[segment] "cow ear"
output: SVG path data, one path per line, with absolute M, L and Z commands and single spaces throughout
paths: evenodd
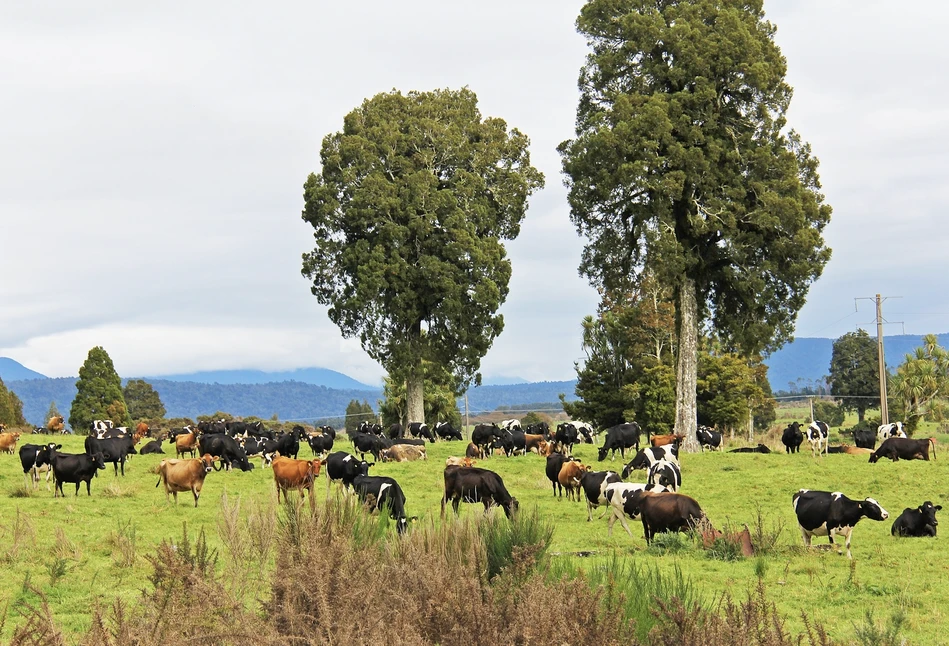
M 942 509 L 942 507 L 941 505 L 937 505 L 934 507 L 937 511 Z

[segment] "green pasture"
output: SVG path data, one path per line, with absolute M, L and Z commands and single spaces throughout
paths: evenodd
M 935 462 L 868 463 L 864 456 L 833 455 L 815 460 L 806 449 L 798 455 L 706 453 L 681 455 L 684 493 L 696 498 L 716 527 L 749 528 L 777 534 L 776 548 L 765 556 L 744 560 L 717 560 L 691 542 L 675 554 L 646 549 L 640 523 L 630 523 L 632 538 L 617 524 L 611 537 L 598 509 L 591 524 L 586 521 L 586 505 L 555 498 L 544 474 L 544 459 L 535 455 L 489 458 L 478 465 L 497 471 L 522 508 L 535 507 L 557 527 L 549 550 L 554 559 L 570 559 L 581 568 L 601 567 L 614 555 L 653 564 L 670 573 L 677 565 L 711 604 L 724 592 L 741 598 L 761 581 L 794 632 L 804 629 L 800 612 L 823 624 L 833 638 L 848 642 L 870 608 L 881 625 L 899 608 L 909 621 L 904 632 L 910 644 L 949 644 L 949 559 L 942 539 L 897 539 L 890 536 L 890 524 L 903 509 L 930 500 L 945 507 L 949 501 L 949 456 L 941 442 Z M 152 471 L 163 456 L 135 456 L 127 466 L 125 477 L 113 475 L 111 465 L 92 482 L 92 497 L 66 484 L 66 499 L 55 499 L 42 481 L 37 492 L 24 496 L 24 482 L 17 455 L 0 455 L 0 559 L 0 605 L 7 613 L 1 639 L 8 640 L 25 604 L 40 601 L 34 589 L 45 595 L 56 621 L 68 636 L 87 630 L 94 603 L 107 607 L 119 596 L 134 608 L 152 570 L 148 560 L 161 540 L 180 540 L 185 522 L 193 539 L 202 528 L 220 556 L 218 567 L 224 569 L 228 552 L 221 539 L 222 506 L 239 504 L 243 515 L 276 504 L 271 471 L 258 466 L 253 472 L 214 472 L 208 476 L 199 506 L 194 508 L 189 494 L 180 494 L 178 505 L 169 504 Z M 874 497 L 891 513 L 888 522 L 861 521 L 853 533 L 853 562 L 828 550 L 804 550 L 791 505 L 791 495 L 800 488 L 841 491 L 852 498 Z M 395 476 L 407 495 L 407 511 L 419 523 L 439 523 L 444 458 L 463 454 L 465 444 L 441 442 L 429 446 L 427 462 L 374 465 L 370 474 Z M 581 444 L 574 453 L 597 470 L 623 468 L 620 460 L 597 463 L 595 446 Z M 83 438 L 62 438 L 65 451 L 81 452 Z M 262 556 L 258 592 L 266 590 L 268 557 Z M 482 506 L 462 504 L 462 514 L 481 514 Z M 323 476 L 317 484 L 319 505 L 327 493 Z M 334 449 L 352 450 L 343 435 Z M 630 480 L 642 480 L 644 472 L 637 472 Z M 767 441 L 778 449 L 773 432 Z M 310 456 L 306 446 L 300 457 Z

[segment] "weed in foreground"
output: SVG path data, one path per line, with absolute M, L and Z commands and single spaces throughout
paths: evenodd
M 861 646 L 904 646 L 908 641 L 902 637 L 901 632 L 906 625 L 907 619 L 905 612 L 902 608 L 896 608 L 891 615 L 889 622 L 881 626 L 874 620 L 873 611 L 868 608 L 862 623 L 854 623 L 855 638 Z

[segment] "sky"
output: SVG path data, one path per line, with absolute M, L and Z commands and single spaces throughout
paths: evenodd
M 533 196 L 519 238 L 506 244 L 513 269 L 503 331 L 481 363 L 486 379 L 564 380 L 575 378 L 574 362 L 583 360 L 580 320 L 596 311 L 598 295 L 577 270 L 583 243 L 570 221 L 557 144 L 574 136 L 578 73 L 588 49 L 574 24 L 583 2 L 577 0 L 337 2 L 3 3 L 0 11 L 0 353 L 48 376 L 75 376 L 92 346 L 104 346 L 122 377 L 240 368 L 279 370 L 319 366 L 337 370 L 368 384 L 378 384 L 385 372 L 353 339 L 343 339 L 301 275 L 301 255 L 313 246 L 312 229 L 300 217 L 305 177 L 318 170 L 322 137 L 341 130 L 344 116 L 378 92 L 468 87 L 477 94 L 482 115 L 502 118 L 531 138 L 532 163 L 546 175 L 546 187 Z M 819 158 L 823 192 L 834 211 L 824 237 L 834 254 L 799 315 L 795 336 L 834 338 L 861 327 L 875 334 L 873 296 L 882 294 L 886 335 L 949 332 L 948 192 L 949 106 L 945 77 L 949 55 L 949 4 L 926 0 L 907 5 L 871 0 L 765 0 L 765 11 L 788 63 L 787 81 L 796 91 L 787 118 Z

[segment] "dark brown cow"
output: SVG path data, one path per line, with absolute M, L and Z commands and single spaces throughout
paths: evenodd
M 649 544 L 656 533 L 672 531 L 676 532 L 693 529 L 699 522 L 706 518 L 705 514 L 697 502 L 691 497 L 676 493 L 654 493 L 646 491 L 634 492 L 632 500 L 633 515 L 639 515 L 643 524 L 645 541 Z
M 185 460 L 173 459 L 162 460 L 159 465 L 159 478 L 156 487 L 163 483 L 168 501 L 168 494 L 172 492 L 176 505 L 178 492 L 192 491 L 196 508 L 206 475 L 212 471 L 213 458 L 206 453 L 202 458 Z
M 300 460 L 279 456 L 274 458 L 271 464 L 277 489 L 279 504 L 281 491 L 283 493 L 284 501 L 288 503 L 288 489 L 297 489 L 300 493 L 301 499 L 305 497 L 304 490 L 310 491 L 311 503 L 313 499 L 313 488 L 315 480 L 319 475 L 322 463 L 319 459 L 307 460 Z
M 910 438 L 890 437 L 883 442 L 878 449 L 870 454 L 869 463 L 875 463 L 882 457 L 890 458 L 892 461 L 918 459 L 929 461 L 929 451 L 931 445 L 933 450 L 933 456 L 935 460 L 935 439 L 933 438 L 915 440 Z
M 650 438 L 651 446 L 656 447 L 672 444 L 678 446 L 686 437 L 682 434 L 668 434 L 666 435 L 655 435 Z
M 532 434 L 524 433 L 525 443 L 525 450 L 528 452 L 534 452 L 540 454 L 542 453 L 542 448 L 545 443 L 545 439 L 543 435 L 539 434 Z
M 573 500 L 580 501 L 580 482 L 583 476 L 589 471 L 590 467 L 577 461 L 565 461 L 561 467 L 558 476 L 558 481 L 562 488 L 566 490 L 568 500 Z

